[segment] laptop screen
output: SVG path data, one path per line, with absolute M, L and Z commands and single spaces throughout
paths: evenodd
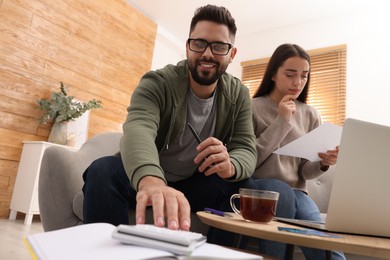
M 371 123 L 354 119 L 346 119 L 343 128 L 338 159 L 335 168 L 332 189 L 328 209 L 326 221 L 326 229 L 333 231 L 382 236 L 390 237 L 390 143 L 390 127 Z

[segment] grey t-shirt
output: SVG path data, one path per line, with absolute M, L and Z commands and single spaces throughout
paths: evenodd
M 187 94 L 187 104 L 186 123 L 182 126 L 182 130 L 177 139 L 171 144 L 170 144 L 168 149 L 163 151 L 160 155 L 160 165 L 164 170 L 167 181 L 174 182 L 182 180 L 187 178 L 194 174 L 199 166 L 200 165 L 195 164 L 193 160 L 197 154 L 196 148 L 198 143 L 188 126 L 187 123 L 191 124 L 202 140 L 214 135 L 215 127 L 215 116 L 216 90 L 210 98 L 206 99 L 198 98 L 190 89 Z

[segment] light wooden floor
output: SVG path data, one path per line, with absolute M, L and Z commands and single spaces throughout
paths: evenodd
M 39 218 L 34 217 L 33 222 L 31 226 L 24 225 L 24 219 L 8 220 L 10 219 L 0 219 L 0 259 L 9 260 L 28 260 L 32 259 L 28 251 L 23 242 L 23 237 L 24 237 L 30 234 L 39 233 L 43 232 L 43 228 L 39 219 Z

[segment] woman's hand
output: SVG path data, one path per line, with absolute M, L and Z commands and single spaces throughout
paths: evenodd
M 339 150 L 339 146 L 337 146 L 335 150 L 329 150 L 325 153 L 318 153 L 318 155 L 321 159 L 320 163 L 321 165 L 321 167 L 325 167 L 333 165 L 335 165 L 337 161 Z
M 289 122 L 291 118 L 293 113 L 295 113 L 296 109 L 296 106 L 294 102 L 294 96 L 292 95 L 285 95 L 279 103 L 279 116 L 283 118 L 287 121 Z

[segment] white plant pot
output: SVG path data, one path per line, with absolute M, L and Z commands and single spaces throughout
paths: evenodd
M 64 145 L 67 143 L 68 127 L 68 122 L 55 122 L 53 126 L 50 133 L 48 140 L 48 142 Z

